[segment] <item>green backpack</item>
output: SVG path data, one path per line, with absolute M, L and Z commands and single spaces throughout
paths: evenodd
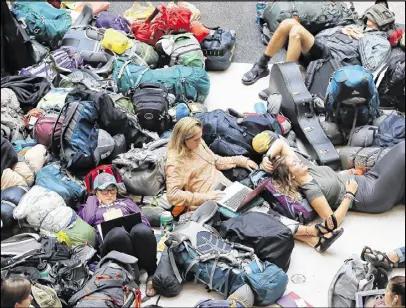
M 192 33 L 181 33 L 183 34 L 171 35 L 165 35 L 157 42 L 156 46 L 157 50 L 170 56 L 169 66 L 180 65 L 204 68 L 205 64 L 204 55 L 201 49 L 201 45 L 200 44 Z
M 23 23 L 30 35 L 34 36 L 37 41 L 43 44 L 48 45 L 53 49 L 57 48 L 60 41 L 72 25 L 72 19 L 69 12 L 64 9 L 57 9 L 46 2 L 38 1 L 17 1 L 13 3 L 12 10 L 17 19 Z
M 187 103 L 191 101 L 203 103 L 209 93 L 210 87 L 210 80 L 208 75 L 204 68 L 183 66 L 177 65 L 172 67 L 152 70 L 147 67 L 139 66 L 133 64 L 131 59 L 123 57 L 118 57 L 115 62 L 113 72 L 113 78 L 117 86 L 119 92 L 130 97 L 127 93 L 131 89 L 133 89 L 141 83 L 159 83 L 165 86 L 169 92 L 176 96 L 176 103 L 185 102 Z
M 158 54 L 155 50 L 154 47 L 147 44 L 143 42 L 135 40 L 131 40 L 134 42 L 134 45 L 125 51 L 121 56 L 128 57 L 133 59 L 133 63 L 140 66 L 144 66 L 152 68 L 156 68 L 158 64 L 159 58 Z

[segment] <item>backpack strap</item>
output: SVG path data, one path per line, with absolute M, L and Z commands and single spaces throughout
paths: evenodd
M 51 146 L 50 144 L 51 152 L 54 154 L 56 154 L 56 146 L 54 140 L 55 142 L 55 135 L 54 137 L 56 126 L 58 125 L 59 119 L 60 119 L 63 112 L 64 112 L 65 108 L 67 108 L 68 104 L 65 104 L 60 111 L 56 120 L 52 128 L 51 135 Z M 60 137 L 62 141 L 62 130 Z M 62 154 L 63 156 L 63 151 Z

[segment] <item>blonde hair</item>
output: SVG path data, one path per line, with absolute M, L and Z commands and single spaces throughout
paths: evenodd
M 194 137 L 198 133 L 202 130 L 202 126 L 201 121 L 197 119 L 192 117 L 185 117 L 180 120 L 175 125 L 168 144 L 168 151 L 170 151 L 174 154 L 178 156 L 184 156 L 188 151 L 185 141 Z
M 300 186 L 298 182 L 294 180 L 293 175 L 286 164 L 286 156 L 282 155 L 278 156 L 272 161 L 273 167 L 272 177 L 271 180 L 278 192 L 288 196 L 295 201 L 299 201 L 303 199 L 299 191 Z

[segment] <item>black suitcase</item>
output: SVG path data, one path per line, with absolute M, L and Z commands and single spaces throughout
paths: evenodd
M 299 68 L 295 62 L 287 62 L 289 63 L 273 64 L 270 76 L 270 84 L 269 89 L 271 93 L 276 92 L 282 94 L 282 102 L 281 111 L 291 122 L 293 130 L 297 133 L 299 138 L 305 142 L 306 149 L 309 153 L 319 164 L 329 166 L 336 171 L 340 166 L 340 160 L 339 155 L 331 142 L 325 134 L 314 111 L 313 98 L 307 89 L 303 81 Z

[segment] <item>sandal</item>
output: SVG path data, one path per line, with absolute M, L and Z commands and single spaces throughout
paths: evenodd
M 251 85 L 261 78 L 268 76 L 270 72 L 268 67 L 264 68 L 260 67 L 258 63 L 255 63 L 251 70 L 244 74 L 242 79 L 242 83 L 245 85 Z
M 365 255 L 367 252 L 365 251 L 369 250 L 370 252 L 368 254 L 372 253 L 373 251 L 370 247 L 366 246 L 365 246 L 362 251 L 360 257 L 362 261 L 366 261 L 365 259 Z
M 260 99 L 266 101 L 267 101 L 270 95 L 271 94 L 269 89 L 267 88 L 263 90 L 258 93 Z
M 146 291 L 145 293 L 147 297 L 154 297 L 157 293 L 153 286 L 152 279 L 154 277 L 150 276 L 147 278 L 146 285 Z
M 318 235 L 319 237 L 324 234 L 330 232 L 332 232 L 337 229 L 338 225 L 337 220 L 334 214 L 332 214 L 323 222 L 325 223 L 319 223 L 315 225 L 315 227 L 318 231 Z M 329 228 L 328 223 L 328 221 L 330 218 L 333 224 L 333 228 Z M 326 232 L 322 232 L 324 231 L 322 229 L 326 230 Z
M 373 265 L 378 268 L 382 268 L 386 270 L 386 271 L 390 271 L 393 267 L 394 268 L 398 267 L 398 263 L 396 263 L 390 260 L 386 253 L 381 252 L 376 250 L 371 250 L 372 253 L 365 253 L 364 256 L 365 260 Z
M 314 246 L 314 249 L 320 253 L 322 253 L 326 251 L 339 237 L 343 234 L 344 230 L 343 228 L 339 228 L 341 229 L 337 229 L 332 232 L 330 232 L 334 234 L 329 238 L 324 235 L 325 234 L 318 235 L 319 239 L 318 243 Z M 317 248 L 320 247 L 320 248 L 318 251 Z

